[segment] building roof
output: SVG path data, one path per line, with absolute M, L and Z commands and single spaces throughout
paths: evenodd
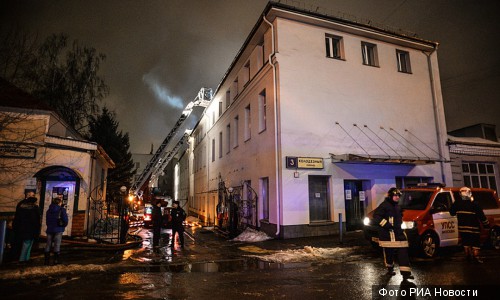
M 264 16 L 272 22 L 277 17 L 283 17 L 300 21 L 300 22 L 322 26 L 336 24 L 334 27 L 338 30 L 359 35 L 362 34 L 368 37 L 373 38 L 384 36 L 388 39 L 409 46 L 415 47 L 423 51 L 433 51 L 437 49 L 439 44 L 438 42 L 431 41 L 420 38 L 413 34 L 390 28 L 386 25 L 378 24 L 375 27 L 371 21 L 354 21 L 344 17 L 336 16 L 332 15 L 328 12 L 318 13 L 313 5 L 309 9 L 297 2 L 297 6 L 289 5 L 277 2 L 269 1 L 263 12 L 249 34 L 227 70 L 215 90 L 214 95 L 218 93 L 223 84 L 242 56 L 245 50 L 258 32 L 263 33 L 264 28 L 269 25 L 265 25 Z
M 485 139 L 477 137 L 456 137 L 448 134 L 448 144 L 450 153 L 468 155 L 485 156 L 500 157 L 500 143 Z
M 42 110 L 54 112 L 52 108 L 42 101 L 36 98 L 12 84 L 6 80 L 0 77 L 0 106 L 16 108 L 31 109 L 38 110 Z

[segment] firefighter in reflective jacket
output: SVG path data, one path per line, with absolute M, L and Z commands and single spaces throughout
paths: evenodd
M 470 188 L 466 187 L 462 187 L 460 190 L 460 195 L 461 199 L 457 199 L 452 205 L 450 209 L 450 215 L 457 215 L 458 225 L 458 229 L 467 260 L 475 259 L 473 260 L 478 263 L 484 263 L 479 257 L 480 247 L 480 242 L 481 222 L 484 227 L 489 228 L 489 223 L 483 211 L 479 205 L 474 202 Z
M 401 194 L 401 192 L 395 187 L 389 189 L 386 197 L 382 203 L 375 210 L 373 219 L 374 223 L 379 225 L 379 245 L 383 248 L 384 262 L 387 269 L 387 274 L 391 276 L 395 275 L 394 268 L 394 259 L 397 254 L 400 272 L 404 280 L 414 279 L 411 273 L 408 251 L 408 241 L 406 235 L 401 227 L 402 223 L 402 212 L 400 207 L 398 204 Z

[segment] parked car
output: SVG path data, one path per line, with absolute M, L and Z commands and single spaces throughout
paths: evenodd
M 455 246 L 461 244 L 458 232 L 458 224 L 456 216 L 451 216 L 449 210 L 454 200 L 459 198 L 459 187 L 446 187 L 440 184 L 420 185 L 402 189 L 402 196 L 399 203 L 403 211 L 403 222 L 402 226 L 408 238 L 410 247 L 426 257 L 432 257 L 436 255 L 436 251 L 441 247 Z M 472 195 L 475 201 L 480 205 L 489 221 L 491 228 L 482 228 L 481 235 L 482 243 L 490 242 L 496 249 L 500 249 L 500 201 L 495 190 L 480 188 L 472 188 Z M 363 231 L 366 239 L 376 247 L 378 246 L 378 225 L 372 223 L 374 210 L 365 217 Z

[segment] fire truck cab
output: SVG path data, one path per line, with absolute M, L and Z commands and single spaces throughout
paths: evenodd
M 439 247 L 455 246 L 460 244 L 460 240 L 458 232 L 458 225 L 456 216 L 451 216 L 449 210 L 453 202 L 460 197 L 458 187 L 446 187 L 440 184 L 435 184 L 431 185 L 420 185 L 403 189 L 401 190 L 403 194 L 399 202 L 403 212 L 403 222 L 402 226 L 409 240 L 410 247 L 417 250 L 425 257 L 434 257 Z M 479 188 L 472 188 L 472 195 L 475 201 L 480 205 L 489 221 L 491 229 L 483 228 L 481 234 L 481 243 L 490 242 L 495 248 L 500 249 L 500 241 L 499 237 L 500 227 L 500 203 L 495 190 Z M 378 246 L 378 225 L 372 223 L 373 211 L 367 215 L 364 221 L 365 226 L 363 230 L 366 239 L 376 246 Z

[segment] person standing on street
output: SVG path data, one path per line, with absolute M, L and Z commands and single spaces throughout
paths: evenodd
M 161 208 L 162 204 L 162 203 L 161 199 L 155 199 L 155 203 L 152 209 L 152 213 L 153 233 L 153 248 L 155 249 L 159 247 L 159 243 L 161 234 L 161 230 L 163 222 L 163 216 Z
M 460 190 L 460 199 L 456 199 L 450 209 L 450 214 L 453 216 L 457 215 L 458 225 L 458 229 L 462 244 L 464 247 L 466 258 L 468 260 L 474 259 L 475 262 L 480 263 L 484 262 L 479 258 L 480 248 L 480 242 L 481 222 L 484 227 L 490 227 L 489 222 L 480 206 L 473 200 L 471 189 L 467 187 L 462 187 Z
M 46 231 L 47 235 L 47 242 L 46 247 L 44 252 L 45 260 L 45 265 L 50 265 L 50 253 L 52 248 L 54 255 L 54 265 L 59 264 L 60 248 L 61 243 L 62 239 L 62 235 L 68 223 L 68 216 L 65 208 L 61 206 L 62 202 L 61 196 L 53 199 L 46 213 L 46 223 L 47 227 Z
M 180 202 L 178 201 L 173 201 L 173 207 L 170 213 L 171 214 L 172 222 L 172 236 L 171 247 L 173 248 L 175 245 L 175 238 L 177 232 L 179 243 L 182 249 L 184 246 L 184 228 L 183 223 L 186 218 L 186 214 L 184 210 L 180 207 Z
M 385 199 L 377 208 L 374 213 L 374 222 L 379 225 L 379 244 L 383 249 L 384 259 L 384 263 L 387 269 L 387 274 L 391 276 L 395 275 L 394 268 L 394 259 L 397 254 L 400 272 L 404 280 L 415 279 L 411 273 L 408 250 L 408 241 L 406 235 L 401 227 L 402 223 L 402 212 L 400 207 L 398 204 L 402 194 L 397 188 L 393 187 L 389 189 L 389 190 Z
M 30 193 L 27 198 L 23 200 L 17 205 L 13 225 L 13 230 L 15 235 L 21 242 L 21 249 L 19 259 L 20 262 L 29 262 L 33 241 L 39 237 L 41 227 L 39 206 L 37 204 L 37 198 Z

